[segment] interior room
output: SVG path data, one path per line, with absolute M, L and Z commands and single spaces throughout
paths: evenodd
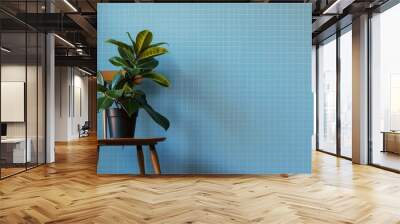
M 25 26 L 16 23 L 14 31 L 6 32 L 2 32 L 1 37 L 2 50 L 1 51 L 1 121 L 1 161 L 0 165 L 1 173 L 0 177 L 4 178 L 24 171 L 35 167 L 45 162 L 45 141 L 44 136 L 45 122 L 44 111 L 45 105 L 44 100 L 45 76 L 44 72 L 45 60 L 45 35 Z
M 400 47 L 400 2 L 396 0 L 209 0 L 205 1 L 137 0 L 1 0 L 0 5 L 0 223 L 358 223 L 400 223 L 400 121 L 400 66 L 398 62 Z
M 56 107 L 55 112 L 56 116 L 55 127 L 56 127 L 55 138 L 56 143 L 61 143 L 76 140 L 88 136 L 89 132 L 93 134 L 95 130 L 93 126 L 94 122 L 89 120 L 89 82 L 95 82 L 95 78 L 88 75 L 86 70 L 84 70 L 78 67 L 72 67 L 60 66 L 55 68 L 55 72 L 57 75 L 55 78 L 56 87 L 55 98 L 55 103 Z M 89 130 L 85 133 L 81 128 L 86 125 L 89 125 Z M 91 128 L 89 124 L 92 124 Z

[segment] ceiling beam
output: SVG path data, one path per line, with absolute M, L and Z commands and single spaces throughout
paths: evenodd
M 80 14 L 73 13 L 71 14 L 67 14 L 68 17 L 72 20 L 79 26 L 80 26 L 85 33 L 86 33 L 88 37 L 86 41 L 92 45 L 90 46 L 95 46 L 96 44 L 97 31 L 95 27 L 94 27 L 89 23 L 87 19 Z
M 69 66 L 86 67 L 91 69 L 95 71 L 97 66 L 97 61 L 95 57 L 89 56 L 55 56 L 55 65 L 58 66 Z

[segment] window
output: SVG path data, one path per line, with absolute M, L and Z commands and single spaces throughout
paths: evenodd
M 375 14 L 371 20 L 372 59 L 371 86 L 371 126 L 371 133 L 372 147 L 370 156 L 373 164 L 397 170 L 400 170 L 400 90 L 400 65 L 399 61 L 400 43 L 400 33 L 398 27 L 398 21 L 400 21 L 400 5 L 397 5 L 379 14 Z
M 352 38 L 351 25 L 345 29 L 341 31 L 340 42 L 340 123 L 340 154 L 345 157 L 352 158 Z

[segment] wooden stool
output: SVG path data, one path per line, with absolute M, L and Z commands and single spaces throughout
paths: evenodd
M 140 169 L 140 173 L 141 175 L 145 175 L 145 164 L 142 146 L 144 145 L 148 145 L 150 150 L 153 168 L 156 174 L 161 174 L 161 170 L 159 162 L 158 156 L 155 145 L 159 142 L 165 141 L 166 138 L 162 137 L 159 138 L 120 138 L 102 139 L 98 140 L 98 142 L 97 149 L 99 153 L 100 146 L 119 146 L 132 145 L 136 146 L 138 163 Z

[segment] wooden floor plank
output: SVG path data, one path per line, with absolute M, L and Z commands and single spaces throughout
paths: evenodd
M 56 144 L 56 163 L 40 167 L 4 180 L 0 181 L 0 223 L 212 223 L 400 223 L 400 175 L 372 167 L 355 165 L 348 161 L 317 152 L 313 153 L 313 172 L 309 175 L 274 175 L 258 176 L 254 175 L 176 176 L 147 177 L 123 175 L 106 175 L 100 176 L 96 174 L 96 138 L 91 137 L 66 144 Z

